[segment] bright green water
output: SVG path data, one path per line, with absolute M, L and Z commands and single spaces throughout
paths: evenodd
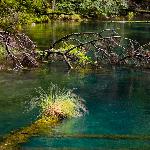
M 73 71 L 69 72 L 65 66 L 59 64 L 57 65 L 44 67 L 39 69 L 28 72 L 17 73 L 3 72 L 0 73 L 0 136 L 3 136 L 11 131 L 24 126 L 28 126 L 31 122 L 35 120 L 38 113 L 37 107 L 30 110 L 28 109 L 35 106 L 29 106 L 31 98 L 35 96 L 35 88 L 40 87 L 47 89 L 51 82 L 58 84 L 61 87 L 66 87 L 70 89 L 74 89 L 74 92 L 87 101 L 85 102 L 89 111 L 89 114 L 80 118 L 73 119 L 65 121 L 59 126 L 54 129 L 54 133 L 57 135 L 64 134 L 108 134 L 150 135 L 150 71 L 139 71 L 128 69 L 119 68 L 107 70 L 102 70 L 97 72 L 81 73 Z M 65 34 L 72 32 L 85 31 L 99 31 L 105 28 L 120 28 L 121 35 L 135 39 L 142 43 L 150 41 L 150 33 L 149 35 L 150 28 L 149 24 L 142 24 L 104 23 L 66 23 L 62 24 L 54 24 L 38 25 L 28 28 L 27 32 L 39 45 L 39 47 L 48 47 L 48 44 Z M 47 150 L 50 149 L 106 149 L 128 149 L 132 148 L 139 149 L 150 149 L 150 141 L 126 140 L 88 139 L 90 138 L 51 138 L 48 134 L 30 138 L 28 142 L 22 145 L 22 149 L 28 150 L 37 149 Z

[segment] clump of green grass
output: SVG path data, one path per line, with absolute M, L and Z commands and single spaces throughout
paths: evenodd
M 82 99 L 72 92 L 72 90 L 69 90 L 64 88 L 62 89 L 57 86 L 58 85 L 51 84 L 49 90 L 48 88 L 47 92 L 45 91 L 41 88 L 38 89 L 38 92 L 40 96 L 38 98 L 39 104 L 38 104 L 41 110 L 40 115 L 41 116 L 49 117 L 50 116 L 56 116 L 60 118 L 61 119 L 66 118 L 79 117 L 85 114 L 87 111 L 86 107 L 85 107 L 83 99 Z

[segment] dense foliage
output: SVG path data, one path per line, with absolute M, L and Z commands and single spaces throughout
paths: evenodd
M 129 7 L 126 0 L 94 0 L 82 0 L 84 1 L 78 0 L 70 0 L 72 1 L 64 0 L 66 1 L 61 1 L 57 3 L 57 9 L 63 11 L 67 12 L 80 13 L 82 15 L 92 16 L 97 17 L 99 15 L 104 15 L 106 16 L 112 14 L 118 14 L 120 9 L 125 8 Z
M 15 65 L 20 59 L 16 60 L 15 55 L 11 53 L 14 49 L 17 50 L 23 49 L 22 53 L 27 52 L 29 55 L 29 52 L 33 52 L 33 48 L 27 51 L 22 47 L 23 43 L 30 43 L 30 39 L 29 42 L 24 42 L 20 35 L 24 36 L 20 33 L 22 25 L 30 23 L 39 23 L 48 22 L 53 19 L 53 20 L 57 20 L 55 19 L 66 21 L 70 20 L 74 21 L 78 21 L 83 20 L 80 18 L 109 19 L 113 17 L 118 20 L 120 15 L 129 15 L 125 19 L 132 20 L 135 14 L 134 10 L 140 10 L 144 9 L 149 12 L 149 1 L 147 0 L 142 1 L 136 0 L 130 1 L 132 0 L 1 0 L 0 3 L 0 57 L 3 58 L 5 53 L 10 56 L 10 54 L 13 61 Z M 68 55 L 74 56 L 75 54 L 78 64 L 85 64 L 89 61 L 87 57 L 85 57 L 85 52 L 79 53 L 77 48 Z M 18 40 L 20 46 L 13 43 L 18 43 Z M 125 10 L 125 14 L 123 13 Z M 69 45 L 72 46 L 74 45 Z M 18 57 L 18 52 L 17 55 Z M 18 39 L 19 36 L 19 40 Z
M 43 21 L 49 18 L 47 17 L 45 17 L 44 14 L 45 8 L 46 6 L 43 0 L 2 0 L 0 3 L 0 20 L 1 20 L 0 24 L 0 28 L 5 29 L 9 26 L 9 27 L 13 25 L 15 27 L 21 24 L 34 22 L 38 22 L 39 17 L 42 21 Z
M 1 0 L 0 5 L 0 19 L 2 20 L 6 20 L 1 17 L 3 17 L 12 14 L 12 11 L 16 12 L 23 23 L 34 22 L 48 22 L 49 20 L 49 14 L 52 13 L 58 13 L 75 14 L 79 14 L 84 17 L 88 17 L 97 18 L 103 16 L 105 17 L 119 15 L 126 9 L 132 9 L 134 5 L 135 7 L 139 9 L 145 9 L 149 10 L 149 1 L 147 0 L 142 1 L 136 0 L 85 0 Z

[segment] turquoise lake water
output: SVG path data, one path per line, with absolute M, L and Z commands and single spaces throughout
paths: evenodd
M 21 145 L 21 149 L 29 150 L 36 149 L 40 150 L 59 149 L 75 149 L 79 150 L 92 149 L 137 149 L 150 149 L 150 141 L 146 140 L 116 140 L 97 138 L 93 139 L 89 138 L 58 137 L 58 135 L 70 135 L 74 134 L 79 135 L 83 134 L 94 135 L 141 135 L 150 136 L 150 71 L 146 70 L 143 71 L 139 70 L 124 68 L 113 68 L 90 72 L 84 72 L 68 71 L 67 67 L 62 64 L 57 64 L 53 65 L 48 65 L 32 71 L 18 72 L 0 72 L 0 139 L 7 134 L 22 127 L 26 127 L 36 120 L 38 113 L 38 109 L 31 105 L 31 99 L 36 96 L 36 88 L 41 87 L 46 90 L 50 85 L 51 82 L 61 87 L 65 87 L 69 89 L 73 89 L 74 94 L 75 93 L 85 100 L 89 113 L 82 117 L 64 121 L 54 129 L 54 135 L 52 138 L 48 133 L 46 134 L 32 137 L 25 143 Z M 26 32 L 30 35 L 32 39 L 36 41 L 39 46 L 44 49 L 48 47 L 52 41 L 54 41 L 64 35 L 72 32 L 89 31 L 100 31 L 105 28 L 120 28 L 118 31 L 122 36 L 135 39 L 141 43 L 145 43 L 150 41 L 150 24 L 138 23 L 101 23 L 97 22 L 93 23 L 57 23 L 41 25 L 39 24 L 34 27 L 26 28 Z

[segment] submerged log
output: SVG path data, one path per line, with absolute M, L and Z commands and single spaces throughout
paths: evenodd
M 33 136 L 37 135 L 39 133 L 47 132 L 51 133 L 53 131 L 49 130 L 51 129 L 59 123 L 60 123 L 60 119 L 58 117 L 54 116 L 50 117 L 44 117 L 34 122 L 34 123 L 27 127 L 21 129 L 17 131 L 15 131 L 8 135 L 4 138 L 2 143 L 0 143 L 0 150 L 17 150 L 19 149 L 18 145 L 27 142 L 28 139 Z
M 148 141 L 150 140 L 150 136 L 148 135 L 140 135 L 136 134 L 138 135 L 134 134 L 136 135 L 122 134 L 66 134 L 62 135 L 58 135 L 58 136 L 56 135 L 51 137 L 60 138 L 77 138 L 82 139 L 80 138 L 85 139 L 101 139 L 116 140 L 136 140 L 143 141 L 147 140 Z
M 2 143 L 0 143 L 0 150 L 12 150 L 17 149 L 19 145 L 26 142 L 29 138 L 33 136 L 37 136 L 41 134 L 48 134 L 48 135 L 52 134 L 52 128 L 59 124 L 60 123 L 65 119 L 67 119 L 75 117 L 80 117 L 84 115 L 87 111 L 82 99 L 81 99 L 70 90 L 64 89 L 60 89 L 58 86 L 51 83 L 50 90 L 49 88 L 48 92 L 43 91 L 43 89 L 40 89 L 39 94 L 40 94 L 39 98 L 35 97 L 35 101 L 36 105 L 40 108 L 40 113 L 36 121 L 34 122 L 30 125 L 13 132 L 5 136 Z M 38 105 L 37 103 L 38 100 Z

